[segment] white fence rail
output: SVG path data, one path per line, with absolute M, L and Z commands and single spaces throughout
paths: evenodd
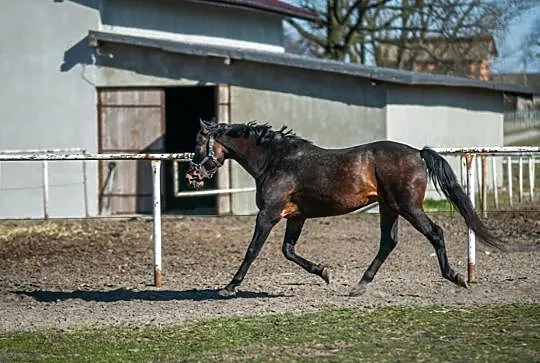
M 152 234 L 153 250 L 154 284 L 158 287 L 162 286 L 161 221 L 161 163 L 165 160 L 189 160 L 194 156 L 190 153 L 160 154 L 141 153 L 137 154 L 119 153 L 103 154 L 51 152 L 47 153 L 0 153 L 0 161 L 37 161 L 66 160 L 79 160 L 83 161 L 94 160 L 149 160 L 152 166 L 153 188 L 153 229 Z M 531 157 L 540 154 L 540 147 L 492 147 L 490 148 L 436 148 L 435 150 L 445 155 L 453 155 L 465 158 L 467 192 L 474 205 L 475 197 L 475 160 L 479 154 L 483 165 L 487 165 L 487 156 L 491 155 L 504 156 L 518 156 L 521 161 L 524 156 Z M 468 231 L 468 282 L 474 281 L 476 268 L 475 257 L 475 236 L 473 230 Z M 236 189 L 189 192 L 189 196 L 198 195 L 216 195 L 226 193 L 246 192 L 245 188 Z M 482 167 L 482 175 L 486 175 L 487 167 Z M 487 183 L 485 178 L 481 188 L 486 188 Z M 519 168 L 520 180 L 522 179 L 522 167 Z M 512 162 L 507 163 L 511 168 Z M 529 165 L 535 165 L 532 161 Z M 497 173 L 494 168 L 493 174 Z
M 504 122 L 512 124 L 540 124 L 540 110 L 536 109 L 531 110 L 526 110 L 506 112 L 504 114 Z
M 54 149 L 24 149 L 16 150 L 18 149 L 0 150 L 0 157 L 5 156 L 12 156 L 16 158 L 27 155 L 52 154 L 75 154 L 86 155 L 86 151 L 81 148 L 56 148 Z M 41 160 L 42 168 L 42 175 L 41 186 L 43 202 L 43 219 L 49 219 L 49 191 L 50 187 L 49 180 L 49 160 Z M 82 160 L 82 173 L 83 195 L 83 201 L 85 217 L 89 217 L 88 202 L 87 168 L 87 160 Z M 0 167 L 0 182 L 2 177 L 1 168 L 1 164 Z

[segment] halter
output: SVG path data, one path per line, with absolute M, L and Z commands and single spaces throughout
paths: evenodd
M 195 170 L 197 170 L 202 178 L 209 179 L 213 177 L 213 176 L 222 165 L 222 164 L 215 156 L 213 148 L 214 140 L 213 136 L 210 136 L 208 142 L 208 150 L 207 154 L 199 163 L 195 163 L 191 160 L 190 166 Z M 212 161 L 215 165 L 213 169 L 207 170 L 204 165 L 209 161 Z

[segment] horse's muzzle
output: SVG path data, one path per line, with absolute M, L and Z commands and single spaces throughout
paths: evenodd
M 203 178 L 198 175 L 196 175 L 196 171 L 194 170 L 187 173 L 185 179 L 186 183 L 196 190 L 200 189 L 204 186 L 204 182 Z

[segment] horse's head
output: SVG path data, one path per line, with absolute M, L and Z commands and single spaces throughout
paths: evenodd
M 225 152 L 224 147 L 214 139 L 219 136 L 219 124 L 214 120 L 210 121 L 200 121 L 201 127 L 197 135 L 195 151 L 188 171 L 186 174 L 186 182 L 194 188 L 199 189 L 203 187 L 205 179 L 211 179 L 218 169 L 222 166 L 225 159 Z

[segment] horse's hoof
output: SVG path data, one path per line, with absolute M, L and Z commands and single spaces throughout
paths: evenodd
M 365 283 L 358 283 L 352 288 L 348 296 L 355 297 L 362 295 L 366 292 L 367 288 Z
M 236 292 L 234 288 L 226 288 L 228 287 L 221 289 L 218 292 L 219 296 L 225 298 L 231 298 L 236 296 Z
M 463 287 L 467 289 L 469 288 L 469 286 L 462 274 L 456 274 L 455 279 L 455 284 L 459 286 Z
M 321 274 L 321 276 L 326 283 L 329 284 L 330 284 L 330 272 L 328 267 L 323 267 Z

